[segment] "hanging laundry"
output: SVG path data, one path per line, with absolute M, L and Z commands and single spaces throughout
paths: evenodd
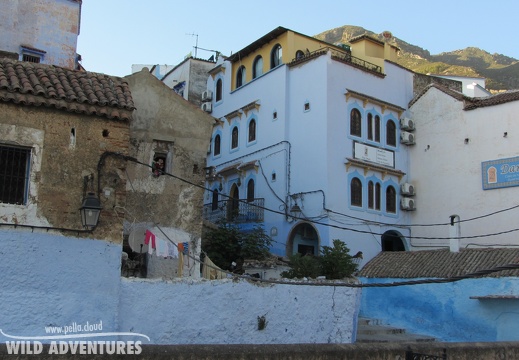
M 183 245 L 183 249 L 182 251 L 184 255 L 187 255 L 189 252 L 189 243 L 187 242 L 182 243 Z
M 148 252 L 149 254 L 153 254 L 153 249 L 156 249 L 156 236 L 151 231 L 147 230 L 146 229 L 145 236 L 145 240 L 144 242 L 147 246 L 148 244 Z
M 178 250 L 177 245 L 171 242 L 169 242 L 167 243 L 168 249 L 168 256 L 171 258 L 178 258 L 178 254 L 179 254 Z
M 158 257 L 162 257 L 167 258 L 169 254 L 168 253 L 168 245 L 166 241 L 162 239 L 158 238 L 156 238 L 156 254 Z

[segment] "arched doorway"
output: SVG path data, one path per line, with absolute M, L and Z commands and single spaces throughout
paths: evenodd
M 230 198 L 228 202 L 227 208 L 228 218 L 229 221 L 233 221 L 239 214 L 239 189 L 237 185 L 233 184 L 230 191 Z
M 382 235 L 381 240 L 382 251 L 406 251 L 405 245 L 402 234 L 396 231 L 392 230 L 386 232 Z
M 307 223 L 298 223 L 292 230 L 290 234 L 289 239 L 286 246 L 286 255 L 289 256 L 299 253 L 303 255 L 319 255 L 319 239 L 317 231 L 311 224 Z

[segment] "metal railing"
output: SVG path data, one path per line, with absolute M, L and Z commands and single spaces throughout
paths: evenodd
M 264 218 L 264 198 L 258 198 L 250 201 L 246 199 L 235 199 L 221 200 L 216 204 L 211 203 L 209 204 L 205 204 L 203 208 L 203 219 L 215 223 L 221 222 L 244 223 L 263 222 Z
M 326 47 L 327 48 L 322 48 L 312 52 L 307 52 L 293 59 L 288 65 L 294 65 L 298 63 L 306 61 L 306 60 L 326 54 L 329 50 L 331 53 L 332 59 L 351 64 L 357 67 L 366 69 L 366 70 L 380 74 L 383 74 L 381 66 L 374 64 L 351 55 L 351 52 L 347 51 L 341 51 L 337 49 Z

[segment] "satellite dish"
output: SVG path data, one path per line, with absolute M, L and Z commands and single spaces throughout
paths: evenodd
M 145 238 L 145 233 L 146 229 L 144 228 L 138 228 L 133 230 L 132 230 L 129 235 L 128 241 L 129 245 L 133 252 L 140 253 L 146 253 L 148 250 L 148 245 L 144 244 Z M 142 244 L 142 249 L 141 247 Z

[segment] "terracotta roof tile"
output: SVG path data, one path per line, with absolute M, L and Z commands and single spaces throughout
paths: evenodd
M 106 117 L 112 119 L 127 120 L 131 119 L 132 113 L 135 108 L 129 87 L 127 82 L 121 78 L 98 73 L 71 70 L 51 65 L 39 64 L 18 61 L 2 57 L 0 61 L 0 102 L 10 102 L 30 106 L 44 106 L 72 112 Z
M 445 278 L 454 276 L 458 276 L 509 264 L 519 264 L 519 249 L 511 248 L 486 248 L 484 249 L 462 249 L 457 253 L 451 252 L 447 249 L 441 250 L 389 252 L 382 252 L 366 264 L 359 273 L 359 277 L 376 278 Z M 489 277 L 519 276 L 519 269 L 502 271 L 490 274 Z
M 505 92 L 480 98 L 473 98 L 471 103 L 467 104 L 464 108 L 464 110 L 472 110 L 481 107 L 492 106 L 501 104 L 513 101 L 519 101 L 519 90 L 511 90 Z

